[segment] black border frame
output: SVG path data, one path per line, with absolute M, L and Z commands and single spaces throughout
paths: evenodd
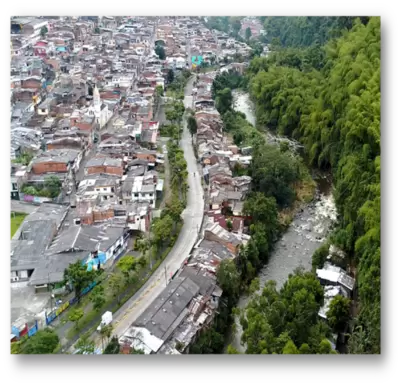
M 71 15 L 82 14 L 183 14 L 232 14 L 311 15 L 332 14 L 377 15 L 382 17 L 382 69 L 381 86 L 382 100 L 381 104 L 382 170 L 382 197 L 381 256 L 382 292 L 381 331 L 382 354 L 374 356 L 354 356 L 350 355 L 328 356 L 219 356 L 98 356 L 9 356 L 9 350 L 9 261 L 5 257 L 5 296 L 6 310 L 5 351 L 9 370 L 17 377 L 25 379 L 44 378 L 48 379 L 61 378 L 126 379 L 130 378 L 147 379 L 224 378 L 228 379 L 251 378 L 286 378 L 290 379 L 309 378 L 383 378 L 391 372 L 396 358 L 396 215 L 396 112 L 396 29 L 393 17 L 386 9 L 373 7 L 156 7 L 33 7 L 19 8 L 11 13 L 20 15 L 53 14 Z M 9 178 L 7 170 L 9 163 L 9 130 L 5 129 L 5 160 L 6 212 L 9 211 Z M 8 101 L 9 97 L 9 70 L 7 66 L 5 83 L 6 117 L 5 128 L 9 127 Z M 9 220 L 6 214 L 5 223 L 5 234 L 6 256 L 9 251 Z M 9 35 L 7 27 L 6 36 L 6 67 L 9 63 Z

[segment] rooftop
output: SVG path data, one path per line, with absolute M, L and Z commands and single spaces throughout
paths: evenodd
M 140 326 L 146 328 L 153 335 L 160 339 L 165 341 L 181 322 L 188 312 L 187 307 L 192 299 L 200 291 L 200 287 L 187 277 L 177 277 L 169 283 L 167 287 L 163 291 L 148 307 L 135 322 L 133 326 Z
M 94 157 L 89 160 L 86 165 L 85 168 L 100 166 L 123 167 L 122 166 L 122 159 L 118 159 L 106 157 Z

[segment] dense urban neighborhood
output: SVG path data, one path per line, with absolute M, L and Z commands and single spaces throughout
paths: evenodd
M 314 90 L 328 74 L 321 71 L 327 58 L 321 47 L 333 36 L 341 44 L 370 42 L 368 54 L 375 59 L 366 78 L 379 80 L 380 64 L 373 51 L 380 42 L 379 18 L 302 18 L 333 20 L 308 21 L 307 28 L 321 30 L 319 45 L 289 41 L 298 32 L 287 18 L 270 17 L 15 17 L 11 19 L 11 352 L 15 354 L 299 354 L 376 353 L 380 350 L 378 301 L 365 281 L 373 279 L 379 292 L 380 242 L 375 231 L 379 226 L 379 145 L 371 142 L 380 135 L 379 114 L 363 119 L 371 119 L 369 152 L 364 148 L 366 173 L 352 171 L 337 159 L 351 155 L 326 152 L 324 138 L 308 131 L 331 118 L 323 111 L 310 118 L 311 99 L 321 94 Z M 358 192 L 361 180 L 354 181 L 350 192 L 344 188 L 344 174 L 352 172 L 370 182 L 372 188 Z M 354 94 L 365 86 L 345 83 Z M 285 42 L 279 27 L 288 31 Z

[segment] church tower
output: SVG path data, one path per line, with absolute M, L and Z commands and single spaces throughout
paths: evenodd
M 98 89 L 96 84 L 93 93 L 94 110 L 96 118 L 98 119 L 100 118 L 101 106 L 101 102 L 99 90 Z

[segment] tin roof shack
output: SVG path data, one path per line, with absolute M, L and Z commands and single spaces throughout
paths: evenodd
M 341 268 L 333 265 L 328 262 L 327 261 L 322 269 L 317 269 L 316 273 L 319 280 L 322 285 L 332 285 L 336 286 L 338 285 L 346 292 L 348 297 L 352 298 L 355 286 L 355 279 L 346 274 L 346 272 Z
M 329 309 L 331 301 L 338 295 L 345 296 L 343 297 L 348 297 L 348 293 L 340 286 L 336 286 L 328 285 L 329 286 L 324 286 L 324 302 L 323 306 L 319 309 L 318 315 L 322 318 L 326 320 L 327 318 L 327 313 Z
M 89 160 L 85 166 L 85 175 L 98 174 L 100 173 L 113 175 L 122 176 L 124 171 L 122 159 L 116 159 L 99 155 L 97 155 Z
M 32 154 L 37 154 L 40 150 L 43 137 L 42 133 L 40 131 L 28 128 L 22 127 L 16 127 L 11 130 L 11 159 L 14 159 L 20 155 L 25 152 Z
M 172 280 L 164 290 L 147 308 L 120 340 L 120 344 L 143 350 L 147 354 L 177 354 L 177 349 L 184 353 L 202 329 L 212 322 L 218 302 L 221 291 L 215 284 L 215 279 L 199 275 L 194 271 L 183 271 L 181 275 Z
M 222 260 L 235 258 L 235 254 L 230 251 L 227 247 L 215 241 L 210 241 L 203 239 L 195 246 L 188 260 L 187 266 L 192 268 L 201 269 L 205 272 L 215 275 L 218 267 Z
M 204 235 L 204 239 L 217 242 L 223 245 L 232 253 L 237 256 L 239 252 L 239 248 L 242 242 L 239 236 L 230 232 L 226 230 L 217 223 L 208 224 L 205 230 Z

